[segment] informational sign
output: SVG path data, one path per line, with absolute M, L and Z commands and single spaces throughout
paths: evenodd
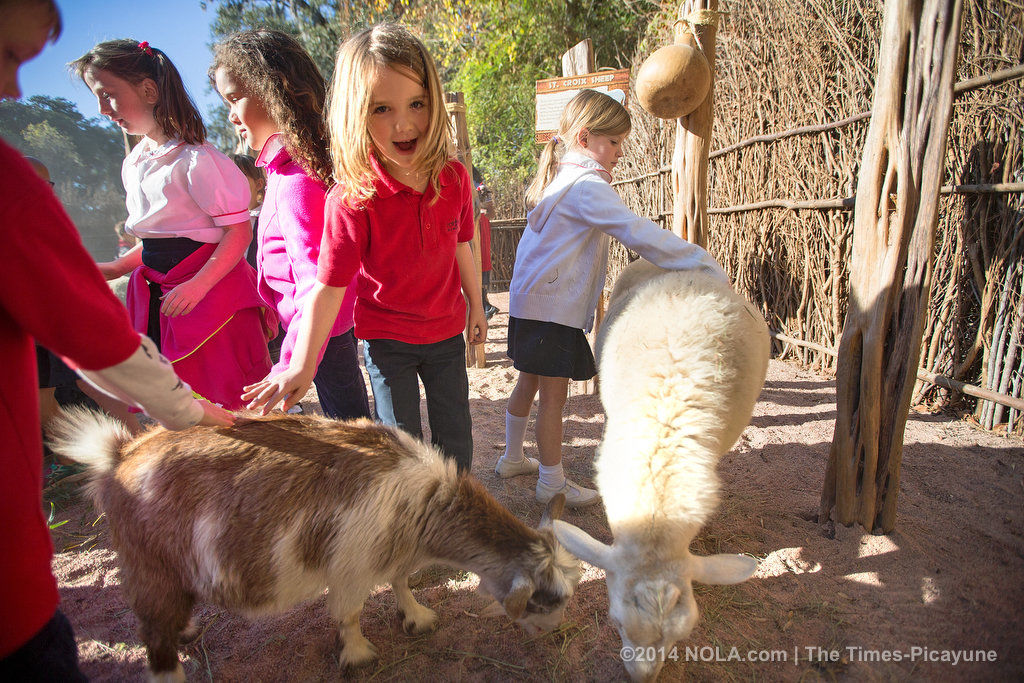
M 625 106 L 627 102 L 627 96 L 629 84 L 629 69 L 601 71 L 589 74 L 540 80 L 536 82 L 536 105 L 535 134 L 537 143 L 547 142 L 557 130 L 561 114 L 566 104 L 579 92 L 585 88 L 603 92 L 613 97 Z

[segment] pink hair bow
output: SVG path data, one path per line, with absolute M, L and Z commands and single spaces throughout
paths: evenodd
M 138 43 L 138 48 L 149 56 L 153 56 L 152 50 L 148 41 L 142 41 Z

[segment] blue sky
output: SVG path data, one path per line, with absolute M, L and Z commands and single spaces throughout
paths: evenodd
M 181 73 L 187 88 L 199 107 L 205 119 L 209 120 L 209 109 L 218 99 L 215 93 L 209 92 L 206 74 L 211 58 L 208 44 L 211 40 L 209 26 L 214 16 L 213 10 L 203 11 L 198 0 L 57 0 L 62 14 L 64 29 L 56 44 L 48 44 L 40 55 L 22 67 L 20 79 L 24 98 L 34 95 L 60 96 L 75 102 L 85 117 L 98 116 L 96 101 L 81 81 L 69 74 L 65 65 L 86 52 L 96 43 L 117 38 L 131 38 L 148 41 L 165 52 Z

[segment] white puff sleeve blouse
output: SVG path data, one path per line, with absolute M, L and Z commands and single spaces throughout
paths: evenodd
M 224 235 L 223 227 L 247 221 L 250 190 L 248 181 L 232 160 L 208 143 L 192 146 L 174 138 L 159 146 L 144 138 L 126 158 L 122 167 L 122 178 L 127 194 L 126 202 L 129 215 L 125 225 L 126 231 L 141 238 L 160 238 L 185 237 L 199 242 L 218 243 Z

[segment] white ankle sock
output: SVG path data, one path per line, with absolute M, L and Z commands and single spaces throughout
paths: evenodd
M 539 467 L 539 481 L 550 490 L 557 490 L 562 488 L 565 484 L 566 480 L 561 461 L 557 465 L 551 466 L 546 466 L 542 464 Z
M 506 411 L 506 448 L 503 457 L 507 462 L 519 462 L 523 460 L 524 456 L 523 447 L 529 419 L 529 415 L 521 417 L 513 415 Z

